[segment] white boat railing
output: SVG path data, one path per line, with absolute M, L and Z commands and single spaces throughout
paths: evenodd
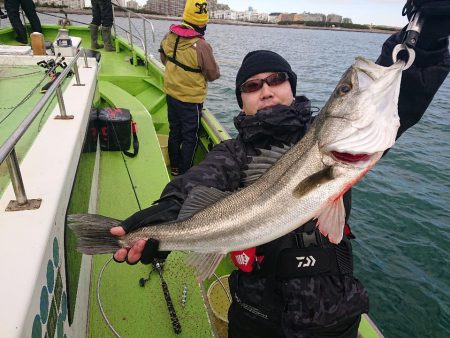
M 152 41 L 155 42 L 155 34 L 154 27 L 151 21 L 144 16 L 129 9 L 121 6 L 117 3 L 113 2 L 113 15 L 114 19 L 113 22 L 113 27 L 115 35 L 117 36 L 117 33 L 116 29 L 119 28 L 125 32 L 128 38 L 129 43 L 132 51 L 133 51 L 133 37 L 139 39 L 144 50 L 145 60 L 144 59 L 146 69 L 148 69 L 148 54 L 149 56 L 147 43 L 146 22 L 150 25 L 152 33 Z M 123 12 L 124 11 L 128 13 L 128 30 L 116 24 L 114 7 L 120 8 Z M 132 26 L 131 15 L 136 16 L 142 20 L 142 24 L 144 37 L 142 38 L 134 34 L 133 33 Z
M 80 80 L 77 63 L 78 58 L 83 54 L 84 60 L 85 68 L 89 68 L 85 51 L 84 49 L 80 49 L 70 62 L 53 83 L 44 95 L 16 129 L 4 143 L 0 147 L 0 165 L 6 160 L 8 168 L 9 174 L 16 199 L 15 201 L 11 201 L 7 208 L 9 211 L 40 208 L 40 200 L 28 200 L 23 182 L 19 164 L 15 150 L 16 145 L 38 115 L 48 102 L 56 95 L 61 115 L 56 116 L 55 119 L 63 120 L 72 119 L 74 116 L 66 115 L 66 111 L 62 92 L 61 85 L 73 69 L 76 79 L 76 86 L 83 86 Z

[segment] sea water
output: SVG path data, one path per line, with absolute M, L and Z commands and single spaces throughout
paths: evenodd
M 450 337 L 450 107 L 450 77 L 448 77 L 438 92 L 421 121 L 405 133 L 385 157 L 353 188 L 353 207 L 349 222 L 356 237 L 353 241 L 355 274 L 367 288 L 370 296 L 370 316 L 386 337 Z M 288 60 L 298 77 L 297 94 L 306 95 L 315 107 L 321 108 L 329 97 L 343 73 L 359 55 L 373 60 L 377 59 L 383 43 L 390 34 L 374 33 L 209 24 L 207 28 L 206 39 L 212 46 L 221 71 L 221 78 L 210 84 L 206 105 L 226 128 L 232 136 L 236 135 L 232 118 L 240 112 L 235 97 L 235 77 L 244 56 L 252 50 L 265 49 L 276 51 Z M 154 20 L 155 43 L 148 24 L 147 38 L 149 51 L 158 57 L 159 43 L 172 22 Z M 132 19 L 134 33 L 143 37 L 142 20 Z M 118 34 L 125 35 L 119 27 L 128 28 L 127 18 L 116 18 Z M 70 16 L 88 24 L 90 16 Z M 40 17 L 45 22 L 52 22 L 52 18 Z

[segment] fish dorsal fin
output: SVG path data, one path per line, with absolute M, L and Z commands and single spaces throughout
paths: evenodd
M 272 146 L 269 150 L 265 149 L 257 149 L 260 153 L 259 155 L 250 157 L 251 159 L 249 164 L 247 165 L 248 169 L 244 170 L 242 173 L 243 178 L 241 180 L 241 184 L 245 187 L 250 185 L 253 183 L 273 166 L 291 147 L 291 146 L 284 145 L 281 149 L 281 147 Z
M 207 254 L 192 252 L 188 254 L 186 259 L 186 263 L 191 266 L 195 269 L 199 281 L 202 282 L 213 274 L 217 268 L 217 267 L 225 255 L 221 253 L 209 253 Z
M 224 192 L 215 188 L 211 187 L 201 186 L 195 186 L 190 192 L 187 198 L 183 204 L 178 216 L 178 220 L 187 218 L 199 211 L 230 195 L 232 192 Z
M 317 218 L 317 225 L 322 235 L 327 236 L 331 243 L 338 244 L 342 240 L 345 223 L 345 216 L 346 214 L 342 195 L 337 200 L 331 203 L 327 204 L 325 208 L 321 212 Z

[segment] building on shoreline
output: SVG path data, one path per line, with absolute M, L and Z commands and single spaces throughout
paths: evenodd
M 127 0 L 126 6 L 127 8 L 135 10 L 139 9 L 140 6 L 139 5 L 136 1 L 132 0 L 128 1 Z
M 326 22 L 331 23 L 341 23 L 343 17 L 339 15 L 335 14 L 328 14 L 326 18 Z
M 184 0 L 148 0 L 146 4 L 143 7 L 143 9 L 152 13 L 163 15 L 174 16 L 182 16 L 184 8 L 185 2 Z
M 178 17 L 182 16 L 186 0 L 147 0 L 147 2 L 142 8 L 142 9 L 151 13 L 157 14 L 159 15 L 178 16 Z M 208 7 L 210 12 L 219 8 L 223 8 L 223 6 L 228 7 L 227 5 L 218 5 L 216 0 L 208 0 Z
M 36 3 L 37 6 L 48 6 L 61 7 L 73 9 L 83 9 L 85 6 L 85 0 L 37 0 Z
M 210 10 L 210 18 L 215 19 L 252 22 L 255 23 L 281 23 L 285 24 L 311 22 L 334 23 L 344 23 L 342 15 L 333 14 L 311 13 L 307 12 L 299 13 L 285 13 L 281 12 L 273 13 L 259 13 L 250 6 L 247 11 L 236 11 L 229 9 L 222 9 Z M 351 23 L 351 18 L 345 18 L 347 23 Z

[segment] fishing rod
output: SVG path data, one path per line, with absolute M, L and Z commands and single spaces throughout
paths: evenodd
M 67 14 L 63 11 L 61 11 L 64 15 L 65 13 L 65 17 L 58 16 L 58 15 L 51 14 L 47 12 L 36 10 L 36 12 L 41 14 L 53 17 L 64 20 L 64 19 L 68 19 L 67 16 Z M 73 22 L 85 25 L 89 25 L 90 24 L 85 22 L 74 20 L 75 19 L 70 19 L 71 22 Z
M 167 284 L 164 279 L 163 277 L 162 270 L 162 262 L 158 260 L 154 260 L 153 265 L 156 269 L 159 275 L 164 296 L 169 313 L 169 314 L 173 329 L 176 334 L 180 334 L 182 330 L 181 325 L 177 316 L 168 288 Z
M 160 278 L 162 288 L 164 296 L 169 313 L 169 315 L 174 332 L 177 334 L 181 333 L 182 329 L 173 304 L 166 281 L 164 279 L 163 274 L 163 270 L 164 260 L 154 259 L 152 264 L 152 268 L 149 273 L 147 278 L 142 278 L 139 280 L 139 284 L 142 288 L 148 282 L 153 271 L 157 271 Z M 183 307 L 186 304 L 187 286 L 185 285 L 183 289 L 182 302 Z

